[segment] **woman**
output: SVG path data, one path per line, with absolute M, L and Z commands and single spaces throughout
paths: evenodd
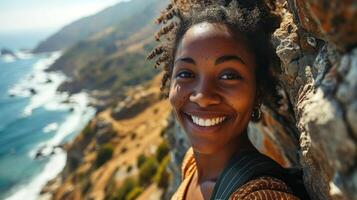
M 267 159 L 257 151 L 248 138 L 247 133 L 247 128 L 249 121 L 258 121 L 260 117 L 260 103 L 275 94 L 274 81 L 270 73 L 269 67 L 275 60 L 275 56 L 270 43 L 271 34 L 279 23 L 279 18 L 269 13 L 269 9 L 263 2 L 258 0 L 240 1 L 236 0 L 216 1 L 196 1 L 192 2 L 182 1 L 174 1 L 158 19 L 158 23 L 166 23 L 171 20 L 175 21 L 160 30 L 156 36 L 158 40 L 164 36 L 166 40 L 164 44 L 156 48 L 147 58 L 151 59 L 160 55 L 155 66 L 164 65 L 164 74 L 162 82 L 162 89 L 167 93 L 177 120 L 187 135 L 192 146 L 187 152 L 182 165 L 183 181 L 172 199 L 263 199 L 298 199 L 283 178 L 279 179 L 279 173 L 274 177 L 266 170 L 258 175 L 248 171 L 242 174 L 252 173 L 245 182 L 238 178 L 239 185 L 232 185 L 232 180 L 236 177 L 234 172 L 241 173 L 242 168 L 247 168 L 251 171 L 256 171 L 251 167 L 236 163 L 244 157 L 258 156 L 266 161 Z M 274 167 L 272 169 L 282 169 L 280 165 Z M 273 166 L 278 164 L 268 160 Z M 257 171 L 265 167 L 259 167 Z M 220 197 L 221 193 L 225 195 Z

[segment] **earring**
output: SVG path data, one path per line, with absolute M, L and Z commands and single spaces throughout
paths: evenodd
M 255 122 L 259 122 L 259 121 L 261 118 L 261 113 L 260 106 L 258 106 L 254 108 L 252 113 L 251 116 L 251 121 Z

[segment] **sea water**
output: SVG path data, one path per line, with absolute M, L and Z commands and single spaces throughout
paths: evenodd
M 57 92 L 58 86 L 67 79 L 61 72 L 45 72 L 45 69 L 49 67 L 62 53 L 56 52 L 32 55 L 27 53 L 15 52 L 17 58 L 12 58 L 8 56 L 0 57 L 0 199 L 15 200 L 28 200 L 37 199 L 40 190 L 45 185 L 47 181 L 55 177 L 63 169 L 66 159 L 66 153 L 60 148 L 55 147 L 73 139 L 95 114 L 95 109 L 88 106 L 89 98 L 85 92 L 69 96 L 67 93 L 61 93 Z M 40 157 L 38 154 L 39 150 L 41 153 Z

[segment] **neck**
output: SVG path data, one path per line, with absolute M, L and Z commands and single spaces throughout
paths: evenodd
M 253 146 L 248 137 L 246 129 L 236 140 L 233 140 L 228 144 L 223 147 L 218 151 L 211 154 L 204 154 L 194 151 L 194 155 L 197 168 L 198 183 L 202 183 L 207 181 L 211 181 L 215 182 L 229 161 L 232 156 L 237 154 L 243 151 L 249 150 L 253 150 L 257 151 L 257 149 Z

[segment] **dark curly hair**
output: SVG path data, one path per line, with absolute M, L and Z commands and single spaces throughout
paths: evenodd
M 166 98 L 168 95 L 168 82 L 171 78 L 174 59 L 178 43 L 189 28 L 196 24 L 203 22 L 217 23 L 226 25 L 230 29 L 239 33 L 247 40 L 249 46 L 254 53 L 257 65 L 256 75 L 257 85 L 260 102 L 275 101 L 276 93 L 276 81 L 272 74 L 272 66 L 279 66 L 279 60 L 275 53 L 271 43 L 271 36 L 275 29 L 279 27 L 281 19 L 277 15 L 273 14 L 274 4 L 263 0 L 172 0 L 158 18 L 156 22 L 165 25 L 155 34 L 155 39 L 162 42 L 148 55 L 147 59 L 152 59 L 158 57 L 155 64 L 155 68 L 162 66 L 164 73 L 162 79 L 161 90 Z

